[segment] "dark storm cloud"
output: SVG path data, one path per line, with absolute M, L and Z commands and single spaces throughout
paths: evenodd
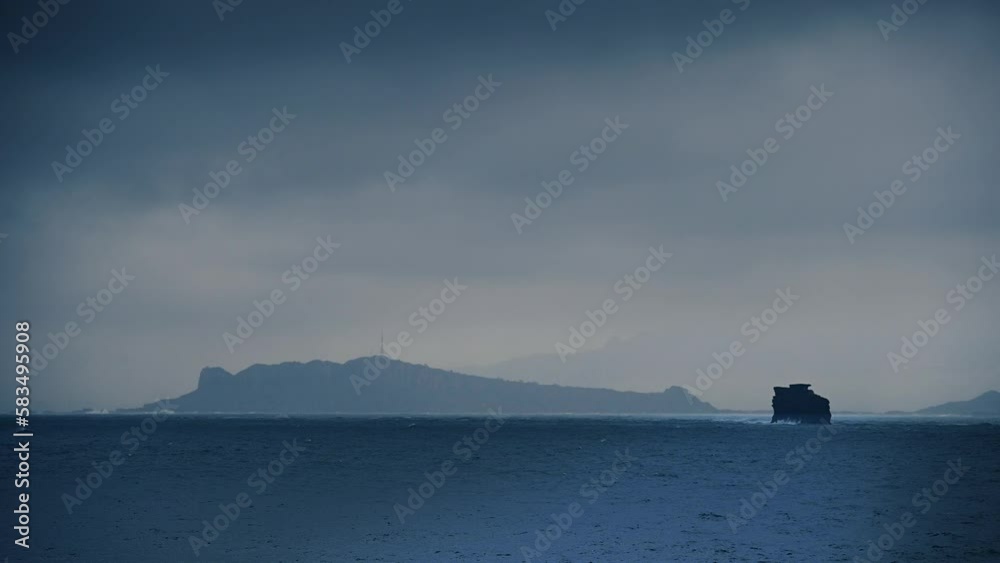
M 624 375 L 576 378 L 578 383 L 641 390 L 691 382 L 693 370 L 779 287 L 798 285 L 809 298 L 739 375 L 717 383 L 706 400 L 728 407 L 759 407 L 742 399 L 750 391 L 804 377 L 837 389 L 833 397 L 853 408 L 912 408 L 945 396 L 962 399 L 999 383 L 984 367 L 997 357 L 979 329 L 998 304 L 991 288 L 906 377 L 923 383 L 921 392 L 894 397 L 884 354 L 984 256 L 997 251 L 995 174 L 997 74 L 996 8 L 989 2 L 927 2 L 886 42 L 876 23 L 892 14 L 892 2 L 803 3 L 745 2 L 584 2 L 553 31 L 544 14 L 559 2 L 402 2 L 402 11 L 347 64 L 341 50 L 386 2 L 243 2 L 219 21 L 211 2 L 69 2 L 26 44 L 3 53 L 4 155 L 0 255 L 5 264 L 3 311 L 35 321 L 41 335 L 79 318 L 76 305 L 105 286 L 112 269 L 127 267 L 138 279 L 76 337 L 39 382 L 39 401 L 54 408 L 131 405 L 187 391 L 203 364 L 239 369 L 251 363 L 322 358 L 345 360 L 371 351 L 372 335 L 405 327 L 408 314 L 454 275 L 469 280 L 472 290 L 404 358 L 443 366 L 482 365 L 552 354 L 552 345 L 655 245 L 676 253 L 668 268 L 596 338 L 593 355 L 618 338 L 638 338 L 627 355 L 604 350 Z M 344 246 L 237 355 L 229 355 L 220 336 L 263 295 L 282 285 L 282 273 L 308 253 L 315 237 L 330 235 Z M 951 125 L 962 137 L 852 245 L 842 227 L 902 175 L 902 164 L 932 144 L 938 128 Z M 769 137 L 781 139 L 781 149 L 725 202 L 715 186 Z M 393 194 L 383 175 L 441 126 L 449 137 Z M 60 182 L 50 164 L 107 117 L 116 128 Z M 566 168 L 575 181 L 519 235 L 511 218 Z M 186 222 L 180 208 L 232 159 L 243 169 L 207 207 Z M 726 8 L 736 19 L 680 73 L 672 57 Z M 835 94 L 786 141 L 775 124 L 823 85 Z M 123 120 L 111 104 L 158 64 L 169 75 Z M 583 172 L 571 156 L 617 117 L 629 127 Z M 483 75 L 502 85 L 453 131 L 443 114 L 474 91 Z M 269 124 L 275 107 L 297 116 L 250 163 L 240 144 Z M 2 7 L 3 30 L 16 32 L 38 4 L 12 1 Z M 877 385 L 870 397 L 851 397 L 851 385 Z M 571 385 L 574 372 L 552 375 Z

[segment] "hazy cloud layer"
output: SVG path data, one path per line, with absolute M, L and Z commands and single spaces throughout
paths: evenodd
M 409 317 L 455 278 L 470 288 L 404 352 L 401 359 L 519 379 L 650 391 L 687 384 L 741 333 L 740 327 L 772 303 L 775 290 L 791 287 L 802 297 L 702 397 L 720 408 L 767 409 L 772 385 L 809 381 L 840 410 L 912 409 L 1000 388 L 995 337 L 1000 278 L 987 282 L 960 312 L 946 300 L 949 291 L 978 272 L 981 257 L 1000 252 L 995 171 L 998 82 L 997 10 L 990 2 L 928 2 L 885 41 L 876 22 L 891 16 L 893 3 L 766 3 L 753 0 L 744 12 L 733 2 L 586 2 L 553 32 L 543 13 L 559 3 L 409 3 L 348 65 L 340 49 L 383 3 L 243 3 L 220 22 L 209 2 L 68 4 L 26 44 L 2 54 L 6 126 L 0 219 L 4 319 L 31 319 L 39 345 L 72 320 L 83 328 L 33 382 L 34 404 L 53 409 L 130 406 L 190 391 L 206 364 L 236 371 L 252 364 L 321 358 L 340 361 L 375 352 L 380 332 L 416 331 Z M 561 362 L 553 347 L 611 296 L 621 307 L 576 356 Z M 952 320 L 897 374 L 886 357 L 940 307 L 952 311 Z M 383 174 L 440 126 L 448 136 L 405 183 L 390 192 Z M 288 299 L 232 354 L 222 337 L 276 288 Z M 737 18 L 681 73 L 671 57 L 727 7 Z M 781 148 L 724 202 L 716 186 L 770 136 Z M 614 282 L 643 264 L 650 245 L 674 254 L 627 303 L 613 290 Z M 908 187 L 853 245 L 843 228 L 898 178 Z M 575 179 L 520 235 L 511 218 L 566 168 Z M 60 182 L 51 166 L 106 117 L 116 128 Z M 232 159 L 243 166 L 227 187 L 187 223 L 179 210 Z M 77 306 L 97 294 L 122 267 L 137 278 L 88 324 Z M 501 85 L 455 130 L 442 115 L 489 75 Z M 293 291 L 282 275 L 312 253 L 318 236 L 343 244 Z M 141 83 L 148 64 L 170 74 L 122 120 L 111 101 Z M 961 136 L 915 180 L 901 168 L 949 126 Z M 629 126 L 582 172 L 570 159 L 616 117 Z M 788 140 L 775 130 L 776 122 L 808 101 L 813 86 L 834 92 Z M 239 146 L 284 108 L 295 116 L 250 163 Z M 16 31 L 38 5 L 15 1 L 2 7 L 3 29 Z

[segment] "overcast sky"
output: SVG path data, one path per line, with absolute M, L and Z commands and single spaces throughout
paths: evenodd
M 877 23 L 892 18 L 892 2 L 585 2 L 561 22 L 545 14 L 559 2 L 409 2 L 347 63 L 342 48 L 387 2 L 244 2 L 219 18 L 210 1 L 70 3 L 25 42 L 9 38 L 2 57 L 4 124 L 0 240 L 3 340 L 13 346 L 13 320 L 30 320 L 36 349 L 72 321 L 81 328 L 32 380 L 32 405 L 40 409 L 123 408 L 191 391 L 205 365 L 237 371 L 253 364 L 324 359 L 340 362 L 376 352 L 381 330 L 391 342 L 404 329 L 413 337 L 401 360 L 518 379 L 648 391 L 689 384 L 736 340 L 745 350 L 701 398 L 723 409 L 769 409 L 772 386 L 808 381 L 839 410 L 915 409 L 1000 388 L 996 326 L 1000 279 L 986 280 L 960 311 L 947 292 L 979 273 L 982 259 L 1000 252 L 996 179 L 999 13 L 992 2 L 929 0 L 895 30 Z M 230 349 L 223 337 L 277 288 L 286 298 L 250 338 Z M 566 168 L 574 181 L 520 233 L 511 218 Z M 843 228 L 898 178 L 906 189 L 852 244 Z M 950 319 L 897 373 L 888 357 L 941 308 Z M 617 311 L 563 363 L 555 348 L 609 298 Z M 741 188 L 722 197 L 717 185 L 771 137 L 778 147 Z M 208 206 L 186 219 L 180 208 L 233 159 L 241 170 Z M 391 191 L 384 176 L 439 127 L 448 137 Z M 661 246 L 673 256 L 627 299 L 613 288 Z M 771 306 L 779 289 L 801 296 L 755 342 L 742 327 Z M 424 331 L 410 317 L 455 279 L 467 287 Z M 105 118 L 115 128 L 69 172 L 52 169 Z M 726 8 L 732 11 L 718 36 L 678 70 L 677 54 Z M 591 143 L 615 117 L 627 126 L 583 172 L 574 151 Z M 317 236 L 341 245 L 297 285 L 283 273 L 313 254 Z M 3 2 L 2 31 L 16 33 L 39 8 L 34 2 Z M 928 149 L 948 126 L 954 134 L 917 179 L 907 161 Z M 250 161 L 244 140 L 271 124 L 283 129 Z M 787 139 L 778 121 L 808 102 L 815 107 Z M 461 119 L 445 112 L 478 89 L 483 99 Z M 119 100 L 145 80 L 150 89 L 126 111 Z M 120 293 L 101 292 L 121 270 L 134 277 Z M 111 297 L 99 313 L 85 300 Z

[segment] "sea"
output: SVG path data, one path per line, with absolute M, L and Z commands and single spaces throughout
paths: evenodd
M 462 416 L 315 417 L 144 415 L 33 416 L 26 449 L 12 438 L 3 461 L 4 556 L 11 562 L 347 562 L 525 561 L 570 562 L 698 561 L 703 562 L 1000 561 L 1000 420 L 952 417 L 835 416 L 832 426 L 770 424 L 767 415 L 658 416 L 512 416 L 500 409 Z M 15 448 L 29 451 L 28 487 L 16 488 Z M 28 549 L 13 543 L 24 534 Z

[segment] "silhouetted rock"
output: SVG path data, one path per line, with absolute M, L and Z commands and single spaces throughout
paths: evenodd
M 545 385 L 467 375 L 380 357 L 358 358 L 343 364 L 319 361 L 273 365 L 254 365 L 234 375 L 220 368 L 202 369 L 197 390 L 170 401 L 177 412 L 200 413 L 345 414 L 450 414 L 483 412 L 490 408 L 502 408 L 504 413 L 528 414 L 587 413 L 623 414 L 710 413 L 719 412 L 713 406 L 688 395 L 682 387 L 671 387 L 659 393 L 622 392 L 606 389 Z M 157 410 L 155 403 L 131 411 L 142 412 Z
M 793 384 L 788 387 L 774 387 L 774 397 L 771 402 L 774 412 L 771 423 L 782 421 L 819 424 L 831 424 L 830 401 L 809 389 L 810 384 Z

